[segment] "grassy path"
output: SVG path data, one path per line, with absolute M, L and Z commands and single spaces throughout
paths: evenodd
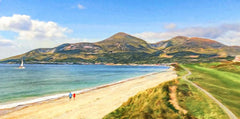
M 185 80 L 194 86 L 199 89 L 207 95 L 213 100 L 226 112 L 230 119 L 238 119 L 229 109 L 220 102 L 213 96 L 208 92 L 191 81 L 186 78 L 186 77 L 191 75 L 192 74 L 191 71 L 186 68 L 183 68 L 189 73 L 184 76 L 183 77 L 184 81 Z
M 212 64 L 188 64 L 183 66 L 187 68 L 193 73 L 187 78 L 210 93 L 217 99 L 222 103 L 229 109 L 239 118 L 240 118 L 240 79 L 240 74 L 235 72 L 237 71 L 239 72 L 239 70 L 225 70 L 226 69 L 233 67 L 240 67 L 237 65 L 233 65 L 225 64 L 224 71 L 223 69 L 219 71 L 219 67 L 215 67 L 220 65 L 213 66 Z
M 191 71 L 186 75 L 186 71 L 180 67 L 178 69 L 176 65 L 176 69 L 179 79 L 161 84 L 157 86 L 138 93 L 138 94 L 132 97 L 126 102 L 124 103 L 118 108 L 104 117 L 104 119 L 113 119 L 117 118 L 121 119 L 130 118 L 136 118 L 143 119 L 147 118 L 160 119 L 176 119 L 174 118 L 183 119 L 197 119 L 195 118 L 204 119 L 229 119 L 228 115 L 219 107 L 217 103 L 210 98 L 205 93 L 201 91 L 197 88 L 189 83 L 185 80 L 182 80 L 183 75 L 186 79 L 187 76 L 191 75 Z M 179 110 L 178 106 L 181 108 Z

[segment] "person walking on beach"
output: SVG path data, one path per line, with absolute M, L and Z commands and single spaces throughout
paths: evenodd
M 69 99 L 73 98 L 72 97 L 72 93 L 70 91 L 69 95 Z
M 76 94 L 74 92 L 73 95 L 74 100 L 75 100 Z

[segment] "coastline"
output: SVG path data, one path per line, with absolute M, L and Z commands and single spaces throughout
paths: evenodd
M 25 64 L 42 64 L 57 65 L 103 65 L 118 66 L 169 66 L 173 63 L 168 63 L 154 64 L 156 63 L 150 64 L 134 64 L 136 63 L 123 64 L 107 63 L 84 63 L 68 62 L 25 62 Z M 17 62 L 1 62 L 0 60 L 0 64 L 8 64 L 19 65 L 19 63 Z
M 15 115 L 12 113 L 17 113 L 29 108 L 34 107 L 37 109 L 37 106 L 45 105 L 49 103 L 53 103 L 56 101 L 63 101 L 63 100 L 68 102 L 69 101 L 67 97 L 68 93 L 63 93 L 65 94 L 60 94 L 49 96 L 44 97 L 35 99 L 29 101 L 25 101 L 25 103 L 28 102 L 27 104 L 20 104 L 19 106 L 19 102 L 17 107 L 16 105 L 18 104 L 9 104 L 4 106 L 6 107 L 0 109 L 0 117 L 6 118 L 5 117 L 5 116 L 7 117 L 12 114 Z M 138 80 L 160 75 L 165 75 L 170 73 L 171 75 L 171 77 L 169 77 L 169 80 L 177 77 L 176 76 L 176 75 L 171 66 L 170 68 L 165 70 L 166 71 L 159 72 L 155 72 L 144 75 L 126 79 L 116 82 L 95 87 L 81 90 L 77 91 L 73 91 L 72 93 L 76 93 L 78 98 L 80 95 L 87 94 L 88 96 L 86 96 L 92 98 L 95 96 L 93 95 L 89 96 L 91 93 L 98 92 L 101 90 L 112 89 L 110 88 L 115 87 L 119 88 L 120 85 L 124 85 L 128 83 L 135 82 L 139 82 Z M 131 96 L 127 96 L 128 97 L 127 99 Z M 164 78 L 166 78 L 165 76 Z M 149 80 L 148 82 L 150 82 Z M 132 96 L 134 95 L 130 95 Z M 122 102 L 121 103 L 122 105 Z
M 100 81 L 97 85 L 97 82 L 96 85 L 88 86 L 81 87 L 81 86 L 76 87 L 73 89 L 55 90 L 55 92 L 46 93 L 38 94 L 34 95 L 36 96 L 31 96 L 21 97 L 21 94 L 18 99 L 10 98 L 3 96 L 3 100 L 0 99 L 0 110 L 2 109 L 11 108 L 15 107 L 19 105 L 22 106 L 32 103 L 40 102 L 42 101 L 49 100 L 66 96 L 68 95 L 69 91 L 79 93 L 87 91 L 103 86 L 114 83 L 116 83 L 119 81 L 127 80 L 131 78 L 135 78 L 141 76 L 147 75 L 152 73 L 157 72 L 165 71 L 165 70 L 170 67 L 164 66 L 160 66 L 163 67 L 159 70 L 150 71 L 136 74 L 137 75 L 129 75 L 128 72 L 124 75 L 128 75 L 124 77 L 121 77 L 113 78 L 114 76 L 112 78 L 109 76 L 111 78 L 107 79 L 110 81 L 104 81 L 101 83 Z M 13 64 L 11 65 L 6 65 L 6 67 L 12 67 L 9 69 L 16 69 L 18 70 L 17 66 L 13 66 L 18 64 Z M 25 69 L 26 70 L 30 70 L 38 64 L 29 64 L 33 66 L 30 66 Z M 34 77 L 35 77 L 35 75 L 31 75 Z M 121 73 L 118 74 L 121 76 Z M 66 79 L 67 79 L 67 77 L 63 78 Z M 55 65 L 58 66 L 60 65 Z M 21 71 L 20 69 L 19 72 Z M 1 111 L 0 114 L 1 116 Z M 48 66 L 47 64 L 46 66 Z M 84 66 L 86 66 L 85 64 Z M 92 66 L 94 66 L 93 64 Z M 78 78 L 77 76 L 76 78 Z M 5 79 L 7 79 L 6 77 Z M 98 79 L 97 77 L 96 79 Z M 42 90 L 41 88 L 40 90 Z M 9 95 L 11 95 L 10 93 Z
M 50 95 L 34 98 L 23 100 L 11 102 L 4 104 L 0 105 L 0 116 L 1 114 L 1 110 L 9 109 L 13 108 L 17 108 L 18 106 L 23 107 L 30 105 L 34 103 L 40 103 L 45 101 L 52 100 L 64 97 L 67 97 L 69 93 L 68 91 L 67 93 L 63 93 Z M 143 77 L 155 74 L 158 73 L 165 72 L 167 71 L 166 70 L 170 70 L 168 69 L 165 70 L 166 71 L 157 72 L 154 72 L 143 75 L 138 76 L 134 77 L 121 80 L 116 82 L 105 84 L 98 86 L 90 88 L 80 89 L 82 90 L 70 91 L 73 93 L 80 94 L 95 90 L 106 87 L 119 84 L 120 83 L 126 82 L 127 81 L 134 80 L 134 79 Z

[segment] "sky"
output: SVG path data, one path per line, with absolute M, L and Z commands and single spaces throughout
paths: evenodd
M 150 43 L 154 43 L 163 40 L 167 40 L 173 37 L 177 36 L 200 37 L 212 39 L 228 45 L 240 45 L 240 1 L 238 0 L 146 0 L 64 0 L 0 0 L 0 59 L 24 53 L 37 48 L 42 48 L 55 47 L 63 43 L 94 42 L 103 40 L 118 32 L 124 32 L 143 39 Z

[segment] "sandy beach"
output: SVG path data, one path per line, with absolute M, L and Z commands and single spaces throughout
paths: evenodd
M 132 80 L 127 80 L 113 84 L 104 86 L 98 88 L 87 92 L 81 93 L 76 95 L 76 99 L 69 100 L 68 97 L 63 97 L 56 99 L 31 104 L 23 108 L 19 109 L 14 108 L 9 110 L 15 110 L 11 112 L 0 116 L 1 119 L 23 119 L 21 118 L 28 119 L 67 119 L 99 119 L 111 112 L 120 106 L 132 96 L 133 96 L 139 92 L 158 85 L 163 82 L 175 79 L 177 76 L 174 70 L 167 70 L 169 71 L 158 73 L 154 73 L 147 75 L 131 79 Z M 6 110 L 0 110 L 1 111 L 7 111 Z

